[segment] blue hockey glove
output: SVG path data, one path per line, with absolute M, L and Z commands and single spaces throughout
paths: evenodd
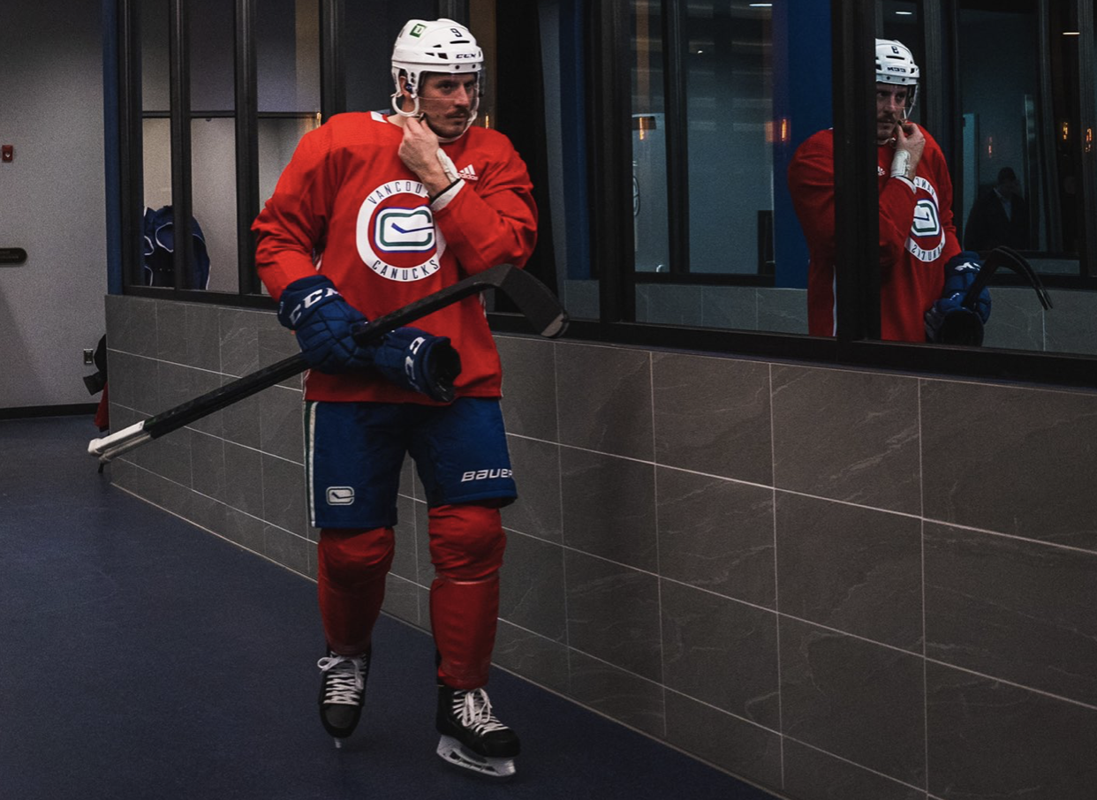
M 937 300 L 925 314 L 925 328 L 928 342 L 977 346 L 982 344 L 984 327 L 991 313 L 991 300 L 989 290 L 983 287 L 972 306 L 965 306 L 963 302 L 968 289 L 975 283 L 982 265 L 977 253 L 965 251 L 950 259 L 945 268 L 945 281 L 941 299 Z
M 370 350 L 356 344 L 351 334 L 352 324 L 366 320 L 363 315 L 347 303 L 327 277 L 318 274 L 296 280 L 289 284 L 280 297 L 278 316 L 280 324 L 294 331 L 301 350 L 310 367 L 326 373 L 336 373 L 360 370 L 371 365 Z
M 454 399 L 454 381 L 461 372 L 460 354 L 451 346 L 449 337 L 437 337 L 413 327 L 402 327 L 385 334 L 378 344 L 370 346 L 374 366 L 389 380 L 399 386 L 420 392 L 435 400 L 448 402 Z

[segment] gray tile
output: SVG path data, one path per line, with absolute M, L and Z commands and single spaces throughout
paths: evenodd
M 186 344 L 186 364 L 202 369 L 213 371 L 220 371 L 220 358 L 219 307 L 215 305 L 199 304 L 185 304 Z
M 512 436 L 508 436 L 508 446 L 518 488 L 519 497 L 516 502 L 502 509 L 503 524 L 506 528 L 558 543 L 562 542 L 562 512 L 560 462 L 560 448 L 556 444 Z
M 658 582 L 655 576 L 572 551 L 565 551 L 565 564 L 569 643 L 571 647 L 654 681 L 662 679 Z
M 1097 711 L 931 662 L 927 664 L 929 794 L 946 800 L 1023 797 L 1027 800 L 1090 800 L 1097 782 Z
M 421 626 L 421 618 L 419 594 L 419 589 L 415 584 L 395 575 L 389 574 L 386 579 L 385 599 L 382 607 L 384 612 L 396 618 L 417 626 Z
M 757 289 L 758 301 L 758 330 L 772 332 L 803 334 L 808 334 L 806 289 L 799 289 L 761 287 Z
M 705 327 L 728 329 L 758 330 L 757 290 L 753 287 L 725 286 L 705 286 L 702 298 L 702 317 L 701 324 Z
M 226 504 L 256 518 L 263 518 L 263 484 L 261 455 L 259 451 L 244 447 L 227 441 L 225 445 L 226 491 Z
M 702 325 L 703 292 L 708 287 L 665 284 L 637 284 L 636 289 L 636 322 L 693 326 Z
M 109 378 L 109 387 L 108 394 L 110 403 L 132 408 L 136 400 L 134 380 L 134 366 L 138 357 L 127 353 L 108 348 L 107 355 Z M 124 428 L 115 419 L 112 413 L 111 418 L 113 423 L 112 430 L 116 431 Z
M 773 490 L 667 468 L 659 468 L 656 475 L 657 493 L 659 571 L 663 576 L 724 595 L 772 608 L 776 603 L 774 533 Z
M 925 800 L 926 795 L 924 790 L 906 785 L 869 771 L 849 762 L 787 738 L 784 742 L 784 792 L 791 797 L 801 797 L 816 800 L 851 800 L 862 798 L 874 800 Z
M 151 459 L 146 463 L 151 469 L 172 482 L 188 489 L 191 487 L 192 472 L 191 451 L 191 431 L 181 428 L 161 436 L 148 444 L 142 446 Z
M 503 398 L 501 404 L 507 433 L 548 441 L 556 441 L 558 437 L 556 393 L 555 344 L 539 339 L 510 336 L 499 336 L 496 341 L 503 368 Z
M 925 715 L 922 658 L 784 617 L 780 618 L 780 634 L 783 731 L 786 735 L 915 787 L 925 785 Z
M 650 461 L 654 454 L 652 419 L 651 375 L 649 354 L 645 351 L 622 348 L 560 343 L 557 347 L 557 378 L 560 389 L 560 443 Z
M 415 501 L 415 525 L 416 549 L 418 584 L 424 587 L 429 587 L 434 580 L 435 572 L 429 549 L 429 510 L 426 502 Z
M 201 432 L 191 431 L 191 467 L 192 473 L 190 485 L 197 491 L 223 503 L 227 498 L 227 485 L 224 449 L 225 445 L 222 439 Z
M 187 519 L 208 531 L 222 536 L 226 526 L 227 508 L 224 504 L 211 497 L 192 491 L 190 495 Z
M 128 367 L 129 395 L 131 399 L 129 405 L 135 410 L 141 413 L 142 417 L 155 415 L 165 410 L 171 406 L 161 404 L 159 392 L 159 362 L 153 359 L 144 357 L 135 357 Z
M 778 492 L 777 505 L 777 555 L 779 612 L 922 654 L 922 588 L 921 521 L 916 518 Z
M 279 386 L 275 386 L 258 394 L 260 423 L 260 447 L 263 451 L 300 464 L 304 464 L 303 401 L 301 392 Z
M 221 384 L 221 375 L 216 372 L 198 369 L 193 369 L 189 371 L 189 382 L 188 397 L 193 400 L 220 388 Z M 187 424 L 188 427 L 216 436 L 223 436 L 223 411 L 216 411 Z
M 669 690 L 666 694 L 666 738 L 668 743 L 753 783 L 776 790 L 781 790 L 781 742 L 778 734 L 675 693 Z M 853 800 L 851 796 L 842 800 Z
M 219 310 L 220 367 L 224 374 L 241 377 L 259 369 L 258 323 L 260 313 L 221 306 Z
M 919 478 L 918 380 L 914 378 L 875 373 L 773 365 L 773 414 L 775 477 L 777 487 L 894 511 L 920 513 Z
M 1093 498 L 1093 477 L 1097 472 L 1097 397 L 1090 394 L 1025 389 L 984 384 L 925 380 L 922 392 L 923 469 L 925 490 L 925 516 L 935 520 L 1097 550 L 1097 505 Z
M 417 540 L 415 526 L 416 504 L 412 499 L 404 496 L 398 496 L 397 503 L 398 523 L 395 527 L 395 547 L 393 560 L 391 568 L 392 573 L 412 581 L 417 580 Z
M 666 687 L 772 729 L 780 728 L 778 689 L 777 614 L 664 580 L 660 582 L 661 592 L 664 680 Z
M 189 364 L 187 352 L 186 304 L 167 300 L 157 300 L 156 325 L 157 350 L 155 355 L 159 360 L 180 365 Z
M 563 643 L 551 640 L 525 629 L 512 625 L 505 620 L 499 620 L 493 656 L 494 663 L 515 673 L 525 679 L 563 694 L 567 694 L 569 690 L 568 665 L 568 648 Z
M 265 392 L 273 391 L 272 388 L 246 398 L 226 407 L 221 411 L 223 423 L 223 433 L 226 440 L 241 445 L 260 450 L 261 444 L 261 395 Z M 225 378 L 225 383 L 231 382 L 232 378 Z
M 257 323 L 257 331 L 260 368 L 273 364 L 287 358 L 298 354 L 300 350 L 294 334 L 280 325 L 274 313 L 267 313 L 259 316 Z M 300 389 L 303 381 L 300 374 L 284 380 L 280 385 Z
M 1097 302 L 1092 291 L 1074 291 L 1054 289 L 1050 291 L 1054 308 L 1045 314 L 1046 334 L 1046 349 L 1050 352 L 1097 354 Z
M 147 298 L 108 296 L 106 308 L 108 317 L 107 334 L 108 347 L 132 354 L 155 358 L 157 353 L 156 319 L 157 311 L 157 301 Z
M 773 477 L 770 414 L 770 386 L 768 365 L 761 363 L 675 354 L 655 354 L 652 361 L 654 404 L 655 452 L 657 463 L 736 479 L 770 485 Z
M 992 313 L 984 330 L 984 347 L 1044 351 L 1044 311 L 1034 292 L 1027 288 L 994 287 L 992 291 Z
M 511 623 L 555 641 L 564 642 L 566 634 L 563 548 L 558 545 L 515 533 L 508 534 L 504 563 L 501 573 L 501 590 L 499 616 Z
M 308 552 L 312 549 L 310 543 L 304 538 L 272 525 L 265 525 L 264 530 L 264 555 L 276 563 L 280 564 L 295 572 L 304 575 L 308 573 Z
M 1097 572 L 1097 555 L 927 523 L 925 550 L 926 619 L 927 655 L 947 663 L 1097 706 Z
M 160 362 L 158 366 L 158 398 L 161 406 L 156 413 L 160 413 L 176 407 L 193 399 L 192 388 L 194 384 L 192 377 L 193 370 L 188 367 L 168 362 Z
M 561 480 L 563 503 L 563 542 L 569 547 L 650 571 L 656 571 L 657 560 L 654 465 L 564 447 L 561 452 Z
M 264 520 L 305 538 L 304 521 L 302 510 L 306 504 L 306 480 L 304 467 L 300 464 L 284 460 L 264 453 L 262 459 L 263 502 L 263 516 Z
M 579 703 L 611 718 L 658 738 L 665 738 L 665 721 L 664 690 L 659 684 L 623 671 L 603 662 L 573 650 L 569 651 L 571 696 Z
M 264 546 L 264 532 L 266 525 L 257 518 L 232 508 L 226 508 L 225 521 L 225 527 L 220 533 L 226 538 L 256 553 L 262 553 Z

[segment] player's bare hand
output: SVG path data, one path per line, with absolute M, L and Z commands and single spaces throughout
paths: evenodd
M 440 170 L 437 154 L 439 147 L 438 137 L 424 121 L 416 117 L 405 117 L 404 122 L 403 140 L 398 151 L 399 156 L 404 164 L 421 179 L 426 180 Z
M 910 153 L 909 170 L 913 172 L 921 158 L 926 144 L 926 140 L 923 132 L 916 124 L 908 122 L 901 122 L 896 124 L 895 131 L 895 145 L 897 150 L 904 150 Z

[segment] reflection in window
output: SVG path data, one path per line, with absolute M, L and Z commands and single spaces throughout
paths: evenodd
M 689 2 L 632 0 L 632 121 L 633 201 L 636 289 L 636 317 L 638 321 L 749 329 L 806 332 L 806 313 L 802 286 L 774 289 L 774 152 L 789 132 L 774 120 L 771 4 L 734 0 Z
M 958 10 L 958 39 L 966 44 L 959 50 L 958 87 L 963 125 L 961 132 L 962 165 L 957 183 L 956 221 L 963 224 L 963 244 L 985 254 L 1000 243 L 1022 250 L 1047 283 L 1054 308 L 1045 312 L 1031 288 L 1009 275 L 996 281 L 992 293 L 994 309 L 986 330 L 985 346 L 1028 350 L 1097 354 L 1097 296 L 1084 278 L 1088 269 L 1079 256 L 1087 251 L 1084 198 L 1085 128 L 1080 76 L 1094 66 L 1082 63 L 1079 45 L 1080 35 L 1074 4 L 1048 4 L 1022 0 L 996 6 L 965 0 Z

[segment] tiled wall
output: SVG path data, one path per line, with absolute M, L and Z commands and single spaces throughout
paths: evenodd
M 637 284 L 635 297 L 637 320 L 641 322 L 786 333 L 807 334 L 806 290 L 762 287 L 736 286 Z M 992 293 L 993 307 L 984 342 L 987 347 L 1097 355 L 1097 292 L 1049 289 L 1054 308 L 1044 310 L 1034 291 L 1027 287 L 994 287 Z M 574 318 L 597 318 L 599 306 L 597 281 L 565 281 L 566 305 Z
M 496 663 L 622 722 L 796 800 L 965 800 L 1014 797 L 1030 800 L 1093 800 L 1097 795 L 1097 450 L 1097 394 L 1041 389 L 502 336 L 498 339 L 506 373 L 504 410 L 522 498 L 503 513 L 509 535 Z M 313 532 L 305 522 L 298 385 L 276 387 L 111 464 L 114 482 L 304 575 L 314 574 Z M 108 303 L 112 413 L 125 423 L 295 351 L 293 339 L 262 313 L 111 296 Z M 425 629 L 430 575 L 421 492 L 406 467 L 397 548 L 385 609 Z

